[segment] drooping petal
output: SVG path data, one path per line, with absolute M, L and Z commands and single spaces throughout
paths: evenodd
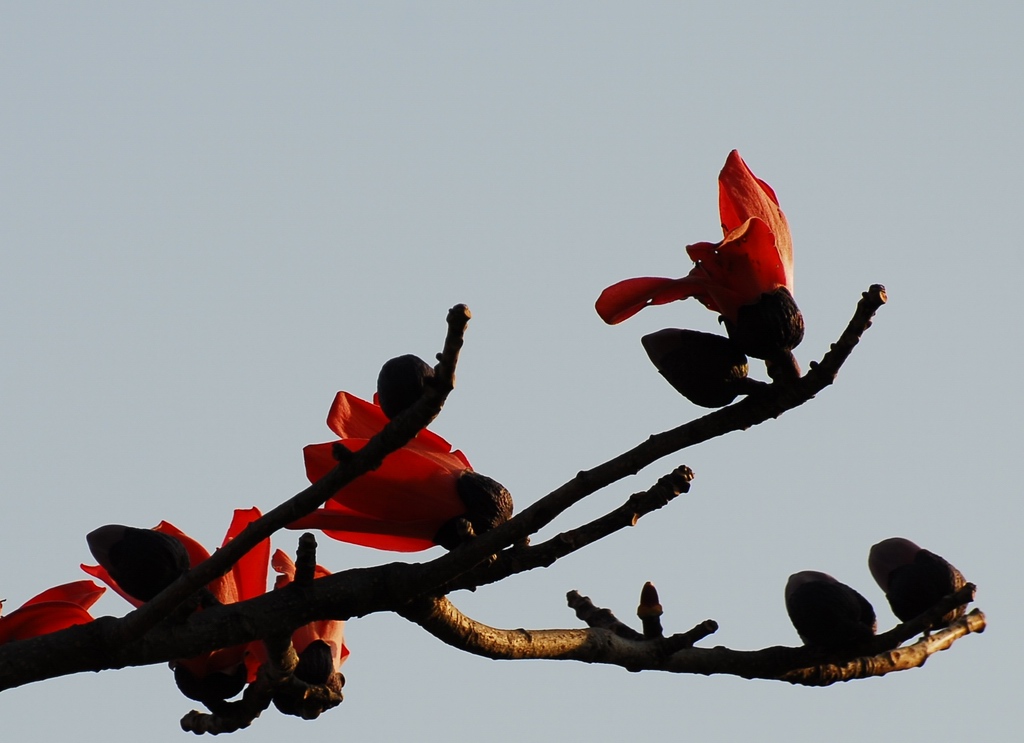
M 651 277 L 643 277 L 624 280 L 612 285 L 603 290 L 595 305 L 598 314 L 607 324 L 617 324 L 631 317 L 647 306 L 664 304 L 694 296 L 706 304 L 711 301 L 704 284 L 688 276 L 680 279 L 674 279 Z

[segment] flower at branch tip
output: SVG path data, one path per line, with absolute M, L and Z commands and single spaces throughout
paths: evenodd
M 106 589 L 89 580 L 81 580 L 50 588 L 25 602 L 22 606 L 0 617 L 0 644 L 31 638 L 94 621 L 88 610 L 102 595 Z M 4 608 L 0 600 L 0 612 Z
M 861 594 L 827 574 L 816 571 L 801 571 L 790 576 L 785 589 L 785 600 L 787 612 L 802 641 L 807 645 L 835 649 L 855 645 L 872 637 L 876 630 L 876 617 L 872 606 Z
M 203 702 L 230 698 L 240 692 L 246 683 L 254 680 L 259 664 L 247 643 L 217 650 L 190 658 L 176 660 L 171 663 L 179 689 L 190 698 Z M 270 553 L 270 539 L 262 541 L 233 565 L 230 571 L 208 584 L 207 588 L 215 601 L 225 605 L 244 601 L 266 593 Z M 151 530 L 175 539 L 183 546 L 189 560 L 189 567 L 194 568 L 210 557 L 210 552 L 198 542 L 168 522 L 163 521 Z M 81 565 L 84 571 L 106 583 L 134 606 L 141 606 L 145 601 L 127 591 L 102 562 L 99 566 Z M 89 544 L 97 543 L 102 554 L 109 559 L 111 550 L 128 534 L 138 539 L 134 532 L 120 533 L 119 529 L 133 529 L 116 526 L 102 527 L 94 532 Z M 222 545 L 226 545 L 242 532 L 246 526 L 262 516 L 258 508 L 236 509 Z M 155 565 L 166 568 L 164 557 L 154 559 L 151 553 L 148 558 Z M 138 543 L 156 545 L 157 541 L 141 540 Z M 156 548 L 157 555 L 165 548 Z
M 388 418 L 392 419 L 416 402 L 423 393 L 426 387 L 434 377 L 434 369 L 419 357 L 409 354 L 390 359 L 381 368 L 377 381 L 377 403 Z
M 596 302 L 597 313 L 610 325 L 622 322 L 646 307 L 694 297 L 708 308 L 720 314 L 730 335 L 747 355 L 769 359 L 792 349 L 802 340 L 804 329 L 803 319 L 793 299 L 793 257 L 790 230 L 773 189 L 752 173 L 737 151 L 732 150 L 719 177 L 719 205 L 724 239 L 717 243 L 702 242 L 688 245 L 686 250 L 695 265 L 687 276 L 677 279 L 646 277 L 624 280 L 605 289 Z
M 742 386 L 747 378 L 747 358 L 733 341 L 726 337 L 692 330 L 676 329 L 665 329 L 642 337 L 641 341 L 649 357 L 662 376 L 681 394 L 696 405 L 713 408 L 729 405 L 743 391 Z
M 966 580 L 959 570 L 941 557 L 904 538 L 893 537 L 873 545 L 869 553 L 869 569 L 876 582 L 883 591 L 895 616 L 905 622 L 915 618 L 932 607 L 941 599 L 966 585 Z M 965 614 L 965 607 L 961 606 L 949 612 L 940 619 L 944 623 L 948 623 Z
M 322 508 L 290 524 L 287 529 L 319 529 L 333 539 L 378 549 L 406 552 L 423 550 L 438 544 L 452 549 L 470 533 L 479 533 L 506 521 L 512 513 L 511 495 L 495 481 L 473 472 L 468 459 L 438 435 L 424 429 L 402 448 L 388 455 L 380 467 L 359 477 L 335 493 Z M 311 482 L 316 482 L 332 471 L 337 464 L 334 454 L 336 443 L 351 451 L 358 451 L 388 423 L 388 417 L 379 406 L 345 392 L 338 392 L 326 423 L 341 440 L 306 446 L 303 451 L 307 476 Z

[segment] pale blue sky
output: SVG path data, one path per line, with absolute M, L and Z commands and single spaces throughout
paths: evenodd
M 4 3 L 0 8 L 0 330 L 0 487 L 4 500 L 1 595 L 13 607 L 43 588 L 82 577 L 86 531 L 110 521 L 148 527 L 165 518 L 210 546 L 219 543 L 234 507 L 269 507 L 304 486 L 301 446 L 331 437 L 322 420 L 338 388 L 369 396 L 380 364 L 393 355 L 439 351 L 447 307 L 465 301 L 474 312 L 455 392 L 434 427 L 525 506 L 586 467 L 701 413 L 664 384 L 644 355 L 638 337 L 663 327 L 715 328 L 715 316 L 693 301 L 653 309 L 610 329 L 591 307 L 602 287 L 627 276 L 686 274 L 685 244 L 718 236 L 716 175 L 733 147 L 776 190 L 794 231 L 797 297 L 809 329 L 797 354 L 804 365 L 827 351 L 869 283 L 885 283 L 891 299 L 832 389 L 782 419 L 669 458 L 572 511 L 554 526 L 567 529 L 615 505 L 683 462 L 697 470 L 693 492 L 642 523 L 548 569 L 452 599 L 472 616 L 500 627 L 577 627 L 562 597 L 573 587 L 628 618 L 646 579 L 659 585 L 671 632 L 714 617 L 722 628 L 708 643 L 744 648 L 797 642 L 781 601 L 787 575 L 801 569 L 826 570 L 865 593 L 887 629 L 894 621 L 865 567 L 869 545 L 891 535 L 907 536 L 954 561 L 978 586 L 991 629 L 931 659 L 925 669 L 821 690 L 549 662 L 497 663 L 457 653 L 395 616 L 372 616 L 349 623 L 346 703 L 314 724 L 268 712 L 239 740 L 447 740 L 448 727 L 487 741 L 611 740 L 690 736 L 705 741 L 830 739 L 1004 740 L 1018 721 L 1021 644 L 1012 623 L 1024 611 L 1018 534 L 1023 516 L 1015 467 L 1022 438 L 1018 283 L 1024 270 L 1016 221 L 1024 162 L 1022 89 L 1024 9 L 1009 3 L 273 3 L 183 3 L 159 7 L 127 3 Z M 114 742 L 183 740 L 176 720 L 191 707 L 162 667 L 72 677 L 0 694 L 0 718 L 9 737 L 43 740 L 82 730 Z M 322 546 L 321 561 L 333 570 L 387 561 L 389 555 L 333 543 Z M 122 614 L 127 606 L 112 595 L 97 610 Z

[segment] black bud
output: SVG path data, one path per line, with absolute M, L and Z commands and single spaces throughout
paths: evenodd
M 725 318 L 724 323 L 730 336 L 747 355 L 761 359 L 772 359 L 790 351 L 802 341 L 804 333 L 804 319 L 791 294 L 785 287 L 780 287 L 772 292 L 762 294 L 757 302 L 740 307 L 735 324 Z
M 434 369 L 416 355 L 404 355 L 389 360 L 382 367 L 377 380 L 377 390 L 379 405 L 388 418 L 393 418 L 416 402 L 422 394 L 426 386 L 434 376 Z
M 807 645 L 835 649 L 851 646 L 866 641 L 874 635 L 876 627 L 876 617 L 872 606 L 859 592 L 827 575 L 809 571 L 792 575 L 786 587 L 785 598 L 787 612 L 800 637 Z
M 188 698 L 207 704 L 219 702 L 233 697 L 242 691 L 247 682 L 247 670 L 244 664 L 238 664 L 229 670 L 213 672 L 200 678 L 179 663 L 175 663 L 174 676 L 176 684 L 181 692 Z
M 499 483 L 493 479 L 467 469 L 460 476 L 456 483 L 457 493 L 466 507 L 466 513 L 448 521 L 440 528 L 434 538 L 436 543 L 448 549 L 453 549 L 463 543 L 469 536 L 481 534 L 507 521 L 513 513 L 513 503 L 511 494 Z
M 99 528 L 88 534 L 86 538 L 91 553 L 125 593 L 141 601 L 148 601 L 190 569 L 189 555 L 183 544 L 172 536 L 149 529 L 142 529 L 119 525 L 108 525 Z
M 299 660 L 294 673 L 297 678 L 309 684 L 325 684 L 334 672 L 333 659 L 330 645 L 323 640 L 317 639 L 310 643 L 299 655 Z
M 676 390 L 695 404 L 711 408 L 724 406 L 732 402 L 735 397 L 744 391 L 740 388 L 747 376 L 747 359 L 734 342 L 726 337 L 691 330 L 675 329 L 666 329 L 644 336 L 641 340 L 651 360 L 662 375 Z

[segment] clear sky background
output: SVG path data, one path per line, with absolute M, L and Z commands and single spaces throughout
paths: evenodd
M 629 619 L 644 580 L 659 586 L 670 632 L 714 617 L 722 629 L 705 643 L 747 648 L 798 643 L 781 599 L 789 573 L 823 569 L 864 592 L 887 630 L 895 621 L 865 566 L 871 543 L 902 534 L 951 559 L 976 584 L 991 626 L 913 671 L 822 689 L 551 662 L 495 662 L 459 653 L 393 615 L 349 622 L 346 702 L 313 724 L 268 711 L 240 740 L 360 741 L 698 739 L 704 741 L 1006 740 L 1020 723 L 1021 509 L 1017 466 L 1022 438 L 1020 306 L 1024 7 L 1014 3 L 810 3 L 9 3 L 0 6 L 0 459 L 2 596 L 10 610 L 43 588 L 82 577 L 86 532 L 108 522 L 150 527 L 165 518 L 211 547 L 220 542 L 234 507 L 270 507 L 305 486 L 301 446 L 332 438 L 323 421 L 337 389 L 370 396 L 380 363 L 404 352 L 429 358 L 441 348 L 446 309 L 463 301 L 474 311 L 455 391 L 434 427 L 526 506 L 575 474 L 700 413 L 658 377 L 638 339 L 664 326 L 715 330 L 717 318 L 694 301 L 653 308 L 614 328 L 599 321 L 592 304 L 604 286 L 632 275 L 681 276 L 689 270 L 685 244 L 719 237 L 716 175 L 733 147 L 776 190 L 794 232 L 797 299 L 808 323 L 800 362 L 822 357 L 870 283 L 884 283 L 891 298 L 832 388 L 784 418 L 668 458 L 580 505 L 544 533 L 572 527 L 614 506 L 683 462 L 698 473 L 691 493 L 630 529 L 546 569 L 452 599 L 471 616 L 500 627 L 579 627 L 563 596 L 574 588 Z M 165 666 L 65 678 L 0 694 L 0 717 L 7 737 L 43 741 L 83 733 L 109 742 L 183 740 L 176 721 L 194 705 L 178 693 Z M 320 558 L 331 570 L 388 562 L 390 555 L 330 542 Z M 128 605 L 108 595 L 96 611 L 123 615 Z M 296 534 L 285 533 L 273 545 L 293 549 Z

